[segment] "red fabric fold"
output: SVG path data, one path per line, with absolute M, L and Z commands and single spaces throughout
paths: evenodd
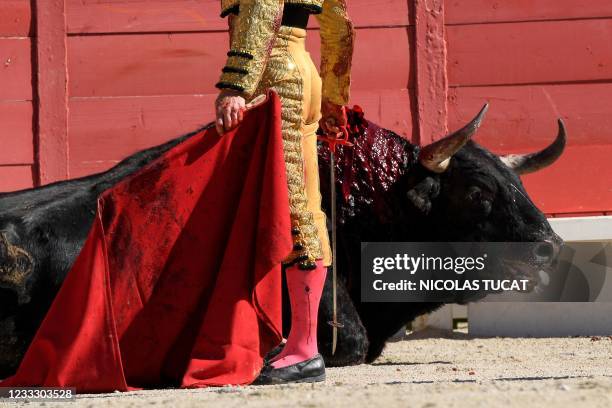
M 95 220 L 85 244 L 28 350 L 15 376 L 1 382 L 1 386 L 73 386 L 80 392 L 100 392 L 172 385 L 186 387 L 250 383 L 255 379 L 262 365 L 264 355 L 281 340 L 281 262 L 291 251 L 290 222 L 281 132 L 280 101 L 272 91 L 265 103 L 247 112 L 241 127 L 220 137 L 214 129 L 201 131 L 100 196 Z

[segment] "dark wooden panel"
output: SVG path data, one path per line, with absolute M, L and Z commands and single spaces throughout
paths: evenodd
M 27 188 L 31 188 L 33 185 L 32 170 L 31 166 L 0 166 L 0 192 L 6 192 L 15 191 Z
M 13 38 L 7 39 L 0 38 L 0 100 L 32 100 L 32 92 L 31 41 L 27 38 L 19 39 Z
M 171 1 L 151 0 L 107 0 L 103 2 L 96 0 L 67 0 L 68 29 L 70 33 L 96 33 L 155 32 L 210 31 L 223 30 L 227 29 L 227 22 L 219 17 L 220 9 L 220 0 L 175 0 Z M 357 27 L 370 27 L 408 25 L 409 19 L 408 2 L 404 0 L 351 0 L 348 5 L 351 18 Z M 316 18 L 311 18 L 311 27 L 317 27 Z
M 32 115 L 32 103 L 27 101 L 25 102 L 0 102 L 0 124 L 2 124 L 2 130 L 0 133 L 0 165 L 13 164 L 32 164 L 34 159 L 33 146 Z
M 30 0 L 2 0 L 0 3 L 0 37 L 20 37 L 31 36 L 32 29 L 31 28 L 31 11 Z
M 448 75 L 450 84 L 464 86 L 510 84 L 547 83 L 604 80 L 612 80 L 612 19 L 586 20 L 458 26 L 448 26 Z
M 612 3 L 608 0 L 592 0 L 587 2 L 580 0 L 513 0 L 509 1 L 473 0 L 452 0 L 445 3 L 446 23 L 453 24 L 486 23 L 508 21 L 522 21 L 567 19 L 612 17 Z
M 612 144 L 612 105 L 607 102 L 612 94 L 612 83 L 606 83 L 530 86 L 479 87 L 469 88 L 454 88 L 449 91 L 449 127 L 454 130 L 469 121 L 485 102 L 489 101 L 491 105 L 483 125 L 475 138 L 491 149 L 502 152 L 533 149 L 544 146 L 555 138 L 557 130 L 556 119 L 560 117 L 565 120 L 569 133 L 568 137 L 570 145 L 585 145 Z

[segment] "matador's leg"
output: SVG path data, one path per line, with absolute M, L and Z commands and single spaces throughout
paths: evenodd
M 315 125 L 320 114 L 320 84 L 315 84 L 319 89 L 313 92 L 312 76 L 310 70 L 312 63 L 304 45 L 306 30 L 281 26 L 274 49 L 268 64 L 269 75 L 264 74 L 265 79 L 280 96 L 282 105 L 282 125 L 293 231 L 295 247 L 287 262 L 297 261 L 297 265 L 286 267 L 286 276 L 291 306 L 291 329 L 284 349 L 271 363 L 270 368 L 262 372 L 259 379 L 264 383 L 278 383 L 296 379 L 312 381 L 321 381 L 325 378 L 324 363 L 317 350 L 317 326 L 318 308 L 327 270 L 323 265 L 323 253 L 318 231 L 313 214 L 318 197 L 320 212 L 320 195 L 318 191 L 318 178 L 305 180 L 305 174 L 312 176 L 304 162 L 304 131 L 314 127 L 309 118 L 313 113 Z M 315 145 L 308 144 L 311 154 L 307 159 L 314 159 L 316 167 L 316 153 L 312 158 L 312 149 Z M 310 132 L 309 142 L 316 142 L 314 132 Z M 303 372 L 296 368 L 300 364 L 308 368 Z M 311 110 L 311 101 L 319 105 Z M 307 165 L 313 165 L 312 161 L 308 161 Z M 315 200 L 309 200 L 308 194 Z M 306 121 L 311 126 L 304 126 Z
M 322 259 L 323 255 L 321 244 L 312 211 L 309 209 L 304 174 L 304 161 L 302 148 L 303 128 L 304 80 L 301 74 L 293 54 L 289 50 L 295 40 L 290 29 L 283 26 L 278 35 L 261 81 L 255 94 L 259 94 L 270 88 L 276 91 L 280 98 L 282 107 L 282 133 L 284 144 L 284 152 L 287 176 L 289 199 L 294 247 L 292 252 L 284 262 L 287 266 L 296 262 L 301 269 L 316 269 L 316 259 Z

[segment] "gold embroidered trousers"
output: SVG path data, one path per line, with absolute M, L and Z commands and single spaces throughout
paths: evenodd
M 325 266 L 331 265 L 331 253 L 325 215 L 321 208 L 321 198 L 317 157 L 316 134 L 320 117 L 321 95 L 321 79 L 311 58 L 305 47 L 306 30 L 293 27 L 281 26 L 261 79 L 254 96 L 264 93 L 269 89 L 273 89 L 280 97 L 282 108 L 282 132 L 289 194 L 293 242 L 293 251 L 284 263 L 289 264 L 297 263 L 303 269 L 313 269 L 315 260 L 322 259 Z

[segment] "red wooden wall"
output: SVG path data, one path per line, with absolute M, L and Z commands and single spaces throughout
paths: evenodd
M 527 188 L 538 204 L 550 213 L 599 213 L 612 210 L 612 2 L 608 0 L 520 0 L 504 1 L 482 0 L 448 0 L 445 5 L 446 35 L 448 43 L 448 98 L 449 124 L 453 127 L 470 116 L 485 99 L 491 101 L 491 109 L 477 139 L 496 152 L 512 152 L 536 149 L 546 145 L 556 134 L 555 117 L 562 117 L 567 124 L 569 135 L 568 149 L 554 166 L 524 178 Z
M 32 81 L 34 77 L 32 70 L 32 49 L 33 43 L 30 5 L 28 1 L 8 0 L 0 3 L 0 139 L 0 191 L 17 189 L 23 187 L 31 186 L 35 177 L 33 172 L 34 158 L 34 134 L 33 99 L 34 95 Z
M 354 64 L 352 102 L 364 107 L 369 118 L 423 144 L 468 120 L 486 100 L 492 104 L 486 121 L 476 140 L 499 153 L 539 149 L 551 141 L 556 133 L 556 117 L 564 117 L 571 137 L 567 151 L 557 165 L 524 179 L 531 194 L 549 215 L 612 212 L 612 4 L 609 0 L 511 0 L 348 0 L 350 12 L 357 28 L 357 46 Z M 219 0 L 3 0 L 0 4 L 0 121 L 3 125 L 0 134 L 0 190 L 7 191 L 104 170 L 135 150 L 159 143 L 211 120 L 216 81 L 227 50 L 226 22 L 218 18 Z M 319 52 L 317 28 L 314 20 L 307 44 L 316 60 Z

